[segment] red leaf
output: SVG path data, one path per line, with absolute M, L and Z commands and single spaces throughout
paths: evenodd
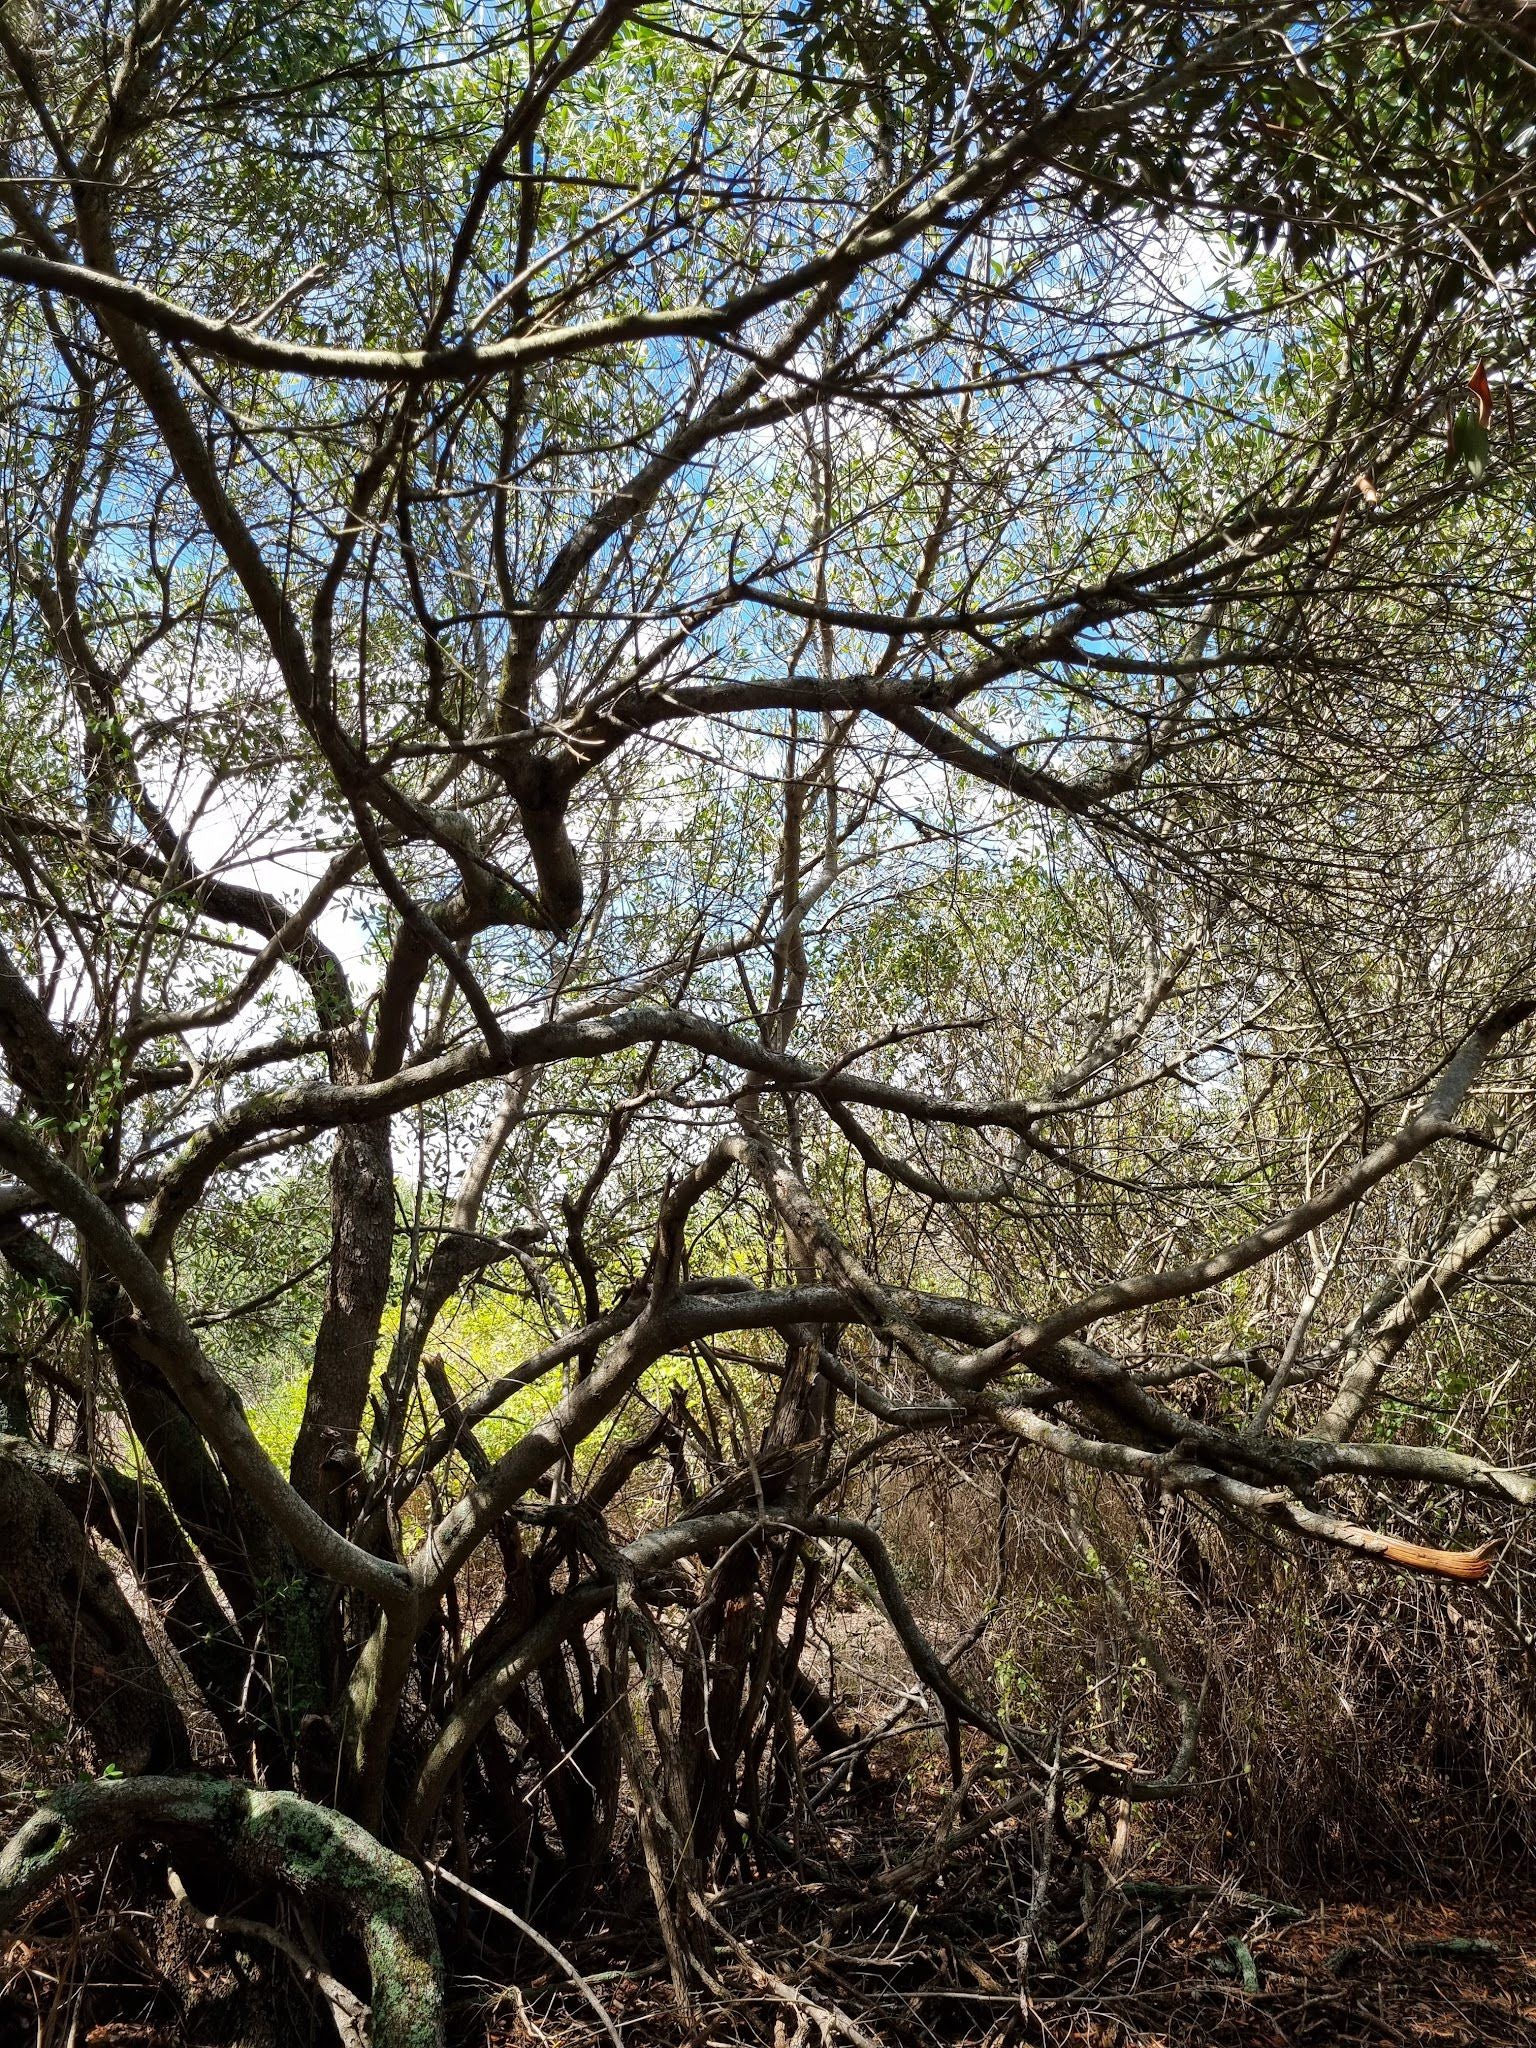
M 1477 400 L 1479 422 L 1485 429 L 1490 425 L 1492 413 L 1492 393 L 1484 364 L 1479 362 L 1468 381 L 1468 388 Z

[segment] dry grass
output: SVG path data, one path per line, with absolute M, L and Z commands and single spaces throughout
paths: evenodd
M 1487 1588 L 1469 1588 L 1318 1555 L 1294 1556 L 1215 1528 L 1194 1506 L 1157 1502 L 1098 1478 L 1018 1467 L 1004 1513 L 998 1461 L 963 1466 L 948 1452 L 893 1476 L 883 1524 L 936 1643 L 956 1640 L 967 1618 L 994 1604 L 989 1630 L 962 1666 L 967 1683 L 1012 1718 L 1159 1775 L 1176 1753 L 1181 1717 L 1157 1666 L 1202 1707 L 1199 1763 L 1187 1798 L 1135 1813 L 1133 1850 L 1195 1873 L 1242 1872 L 1257 1885 L 1354 1887 L 1387 1879 L 1439 1887 L 1510 1863 L 1536 1845 L 1536 1648 L 1519 1619 L 1533 1580 L 1525 1556 L 1510 1544 Z

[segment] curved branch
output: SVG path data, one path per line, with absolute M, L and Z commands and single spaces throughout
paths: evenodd
M 1386 1369 L 1418 1330 L 1444 1308 L 1450 1298 L 1470 1281 L 1497 1247 L 1536 1217 L 1536 1186 L 1516 1190 L 1504 1203 L 1466 1226 L 1420 1279 L 1402 1295 L 1357 1351 L 1345 1370 L 1333 1400 L 1318 1423 L 1318 1434 L 1327 1441 L 1340 1442 L 1349 1437 L 1372 1401 Z
M 240 1784 L 175 1777 L 77 1783 L 54 1793 L 12 1837 L 0 1854 L 0 1927 L 56 1878 L 81 1862 L 129 1842 L 196 1839 L 209 1843 L 249 1878 L 287 1883 L 301 1895 L 339 1907 L 355 1922 L 372 1979 L 372 2048 L 440 2048 L 443 2035 L 441 1964 L 426 1889 L 418 1871 L 345 1816 L 292 1795 Z
M 404 1840 L 414 1850 L 419 1850 L 454 1773 L 507 1698 L 579 1627 L 614 1599 L 621 1576 L 637 1580 L 684 1557 L 726 1545 L 762 1526 L 756 1513 L 732 1512 L 689 1519 L 640 1538 L 615 1552 L 615 1570 L 586 1580 L 556 1600 L 540 1618 L 513 1641 L 458 1701 L 418 1772 L 405 1819 Z
M 525 334 L 498 342 L 420 349 L 353 348 L 303 345 L 269 337 L 231 320 L 213 318 L 102 268 L 35 254 L 14 247 L 0 248 L 0 278 L 75 301 L 169 341 L 258 369 L 327 379 L 397 386 L 480 379 L 637 342 L 668 339 L 725 340 L 762 314 L 820 287 L 846 281 L 945 221 L 955 207 L 984 196 L 1005 196 L 1024 163 L 1041 160 L 1126 118 L 1155 94 L 1147 90 L 1116 104 L 1087 110 L 1077 105 L 1010 136 L 934 187 L 924 199 L 908 204 L 891 194 L 835 245 L 715 306 L 696 304 L 656 312 L 636 311 Z
M 6 1465 L 19 1466 L 48 1485 L 71 1515 L 119 1549 L 161 1617 L 167 1637 L 225 1733 L 231 1758 L 246 1756 L 255 1742 L 273 1767 L 282 1768 L 276 1734 L 252 1708 L 252 1694 L 261 1699 L 264 1689 L 258 1664 L 212 1592 L 197 1559 L 168 1502 L 152 1485 L 102 1459 L 88 1460 L 0 1432 L 0 1492 L 4 1492 Z
M 1002 1342 L 957 1363 L 957 1371 L 971 1383 L 983 1382 L 1036 1357 L 1050 1346 L 1107 1317 L 1206 1291 L 1262 1262 L 1350 1206 L 1381 1181 L 1435 1143 L 1460 1135 L 1452 1121 L 1481 1067 L 1500 1039 L 1536 1013 L 1536 998 L 1526 996 L 1509 1003 L 1470 1031 L 1453 1053 L 1421 1109 L 1326 1190 L 1203 1259 L 1110 1282 L 1035 1322 L 1022 1326 Z
M 136 1617 L 110 1569 L 94 1551 L 80 1523 L 41 1475 L 16 1459 L 0 1458 L 0 1610 L 9 1615 L 53 1676 L 71 1713 L 83 1728 L 99 1761 L 133 1772 L 181 1766 L 191 1758 L 188 1731 Z
M 164 1278 L 123 1223 L 23 1123 L 0 1116 L 0 1164 L 42 1194 L 80 1233 L 104 1268 L 119 1282 L 145 1324 L 145 1346 L 204 1436 L 229 1471 L 306 1561 L 341 1583 L 368 1594 L 388 1611 L 400 1611 L 413 1603 L 411 1580 L 400 1566 L 367 1553 L 338 1533 L 285 1481 L 253 1432 L 237 1394 L 211 1366 Z

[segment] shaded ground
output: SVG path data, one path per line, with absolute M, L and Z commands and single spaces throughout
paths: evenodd
M 818 1922 L 813 1897 L 794 1900 L 763 1884 L 712 1905 L 741 1951 L 716 1943 L 720 1993 L 701 2002 L 690 2028 L 679 2022 L 660 1959 L 640 1961 L 655 1939 L 640 1917 L 565 1949 L 629 2048 L 816 2048 L 818 2043 L 874 2041 L 891 2048 L 967 2043 L 967 2048 L 1219 2048 L 1456 2048 L 1536 2041 L 1536 1889 L 1501 1898 L 1429 1903 L 1417 1898 L 1287 1906 L 1228 1888 L 1195 1896 L 1141 1881 L 1097 1909 L 1092 1929 L 1056 1927 L 1061 1949 L 1031 1955 L 1021 1994 L 1018 1931 L 981 1933 L 978 1900 L 955 1910 L 932 1898 L 852 1916 L 837 1904 Z M 0 2041 L 36 2048 L 292 2047 L 327 2038 L 291 1981 L 252 2001 L 254 1955 L 189 1929 L 173 1907 L 100 1909 L 101 1889 L 60 1896 L 5 1945 L 0 1996 Z M 525 1947 L 521 1952 L 481 1950 L 479 1971 L 461 1961 L 453 2023 L 457 2043 L 497 2048 L 582 2048 L 611 2039 L 589 2000 L 548 1959 Z M 639 1967 L 614 1967 L 626 1948 Z
M 684 2021 L 673 2000 L 650 1892 L 632 1829 L 623 1832 L 579 1929 L 546 1924 L 564 1970 L 492 1906 L 435 1879 L 452 1987 L 451 2048 L 611 2048 L 616 2033 L 626 2048 L 1219 2048 L 1464 2048 L 1536 2042 L 1536 1872 L 1529 1859 L 1428 1869 L 1421 1879 L 1263 1897 L 1237 1876 L 1197 1885 L 1173 1848 L 1144 1816 L 1105 1847 L 1105 1815 L 1054 1838 L 1047 1884 L 1036 1881 L 1043 1845 L 1038 1798 L 979 1746 L 958 1796 L 931 1738 L 911 1735 L 888 1745 L 889 1764 L 804 1807 L 792 1841 L 769 1835 L 743 1846 L 730 1882 L 708 1896 L 701 1940 L 715 1984 Z M 212 1934 L 169 1898 L 164 1860 L 143 1855 L 60 1884 L 0 1940 L 0 2048 L 337 2048 L 338 2036 L 303 1964 L 323 1956 L 357 1993 L 367 1994 L 366 1972 L 338 1926 L 312 1922 L 281 1894 L 229 1894 L 217 1903 L 227 1931 Z M 286 1950 L 233 1931 L 276 1926 Z M 539 1917 L 537 1900 L 505 1901 Z
M 1536 1898 L 1536 1891 L 1516 1901 L 1317 1903 L 1305 1912 L 1230 1894 L 1178 1899 L 1135 1895 L 1119 1908 L 1104 1964 L 1088 1978 L 1036 1958 L 1020 2000 L 1017 1938 L 960 1945 L 951 1929 L 921 1914 L 898 1940 L 849 1940 L 792 1957 L 755 1943 L 753 1954 L 807 1999 L 884 2043 L 1042 2044 L 1092 2048 L 1322 2048 L 1412 2044 L 1536 2043 Z M 537 2048 L 605 2038 L 593 2013 L 550 1977 L 527 1979 L 518 1995 L 492 1996 L 473 2030 L 500 2048 Z M 728 1997 L 703 2007 L 694 2039 L 700 2046 L 816 2042 L 818 2018 L 791 2008 L 738 1966 L 723 1973 Z M 602 1976 L 592 1985 L 631 2044 L 675 2044 L 685 2040 L 660 1976 Z

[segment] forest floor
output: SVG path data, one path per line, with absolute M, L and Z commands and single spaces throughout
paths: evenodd
M 714 1989 L 679 2018 L 645 1898 L 562 1945 L 565 1972 L 536 1950 L 482 1947 L 475 1932 L 451 1945 L 450 2048 L 610 2048 L 616 2035 L 624 2048 L 1206 2048 L 1490 2048 L 1536 2042 L 1536 1888 L 1507 1886 L 1490 1896 L 1271 1899 L 1227 1883 L 1199 1888 L 1130 1880 L 1095 1901 L 1089 1920 L 1053 1909 L 1021 1955 L 1019 1900 L 999 1838 L 986 1856 L 940 1886 L 859 1901 L 761 1877 L 712 1897 Z M 287 1998 L 285 2020 L 269 2002 L 253 2010 L 249 1966 L 222 1940 L 194 1929 L 165 1896 L 115 1904 L 98 1878 L 65 1883 L 0 1944 L 0 2048 L 298 2048 L 335 2037 Z
M 1252 1868 L 1210 1872 L 1211 1829 L 1178 1852 L 1164 1836 L 1076 1868 L 1057 1860 L 1048 1887 L 1037 1886 L 1039 1809 L 974 1757 L 965 1798 L 956 1798 L 939 1734 L 930 1726 L 894 1738 L 879 1771 L 818 1807 L 794 1846 L 766 1835 L 747 1868 L 709 1897 L 702 1947 L 718 1989 L 700 1996 L 685 2021 L 672 1997 L 651 1897 L 631 1833 L 611 1861 L 590 1919 L 577 1932 L 551 1926 L 565 1969 L 459 1893 L 437 1890 L 450 1976 L 450 2048 L 614 2048 L 744 2048 L 1403 2048 L 1536 2047 L 1536 1872 L 1527 1853 L 1500 1863 L 1465 1854 L 1454 1867 L 1329 1889 L 1262 1880 Z M 309 1994 L 271 1952 L 198 1930 L 166 1894 L 163 1870 L 150 1859 L 64 1882 L 0 1939 L 0 2048 L 309 2048 L 336 2040 Z M 873 1723 L 911 1682 L 885 1667 L 878 1631 L 856 1641 Z M 20 1765 L 37 1730 L 17 1723 L 10 1749 L 18 1768 L 0 1769 L 0 1811 L 9 1822 L 31 1801 Z M 286 1910 L 270 1897 L 223 1908 L 264 1918 Z
M 1132 1896 L 1121 1907 L 1108 1953 L 1092 1971 L 1037 1960 L 1020 1985 L 1017 1940 L 954 1942 L 953 1931 L 921 1915 L 899 1946 L 850 1942 L 779 1957 L 755 1944 L 756 1969 L 725 1969 L 722 1998 L 699 2009 L 693 2029 L 681 2028 L 661 1975 L 606 1974 L 593 1986 L 630 2048 L 816 2048 L 817 2043 L 872 2041 L 894 2048 L 1175 2048 L 1485 2048 L 1536 2042 L 1536 1890 L 1522 1897 L 1434 1903 L 1409 1898 L 1285 1907 L 1231 1889 L 1196 1898 Z M 565 1984 L 535 1977 L 516 1994 L 495 1996 L 464 2033 L 498 2048 L 574 2048 L 606 2038 L 593 2013 Z M 761 1978 L 765 1967 L 798 1995 L 798 2011 Z

